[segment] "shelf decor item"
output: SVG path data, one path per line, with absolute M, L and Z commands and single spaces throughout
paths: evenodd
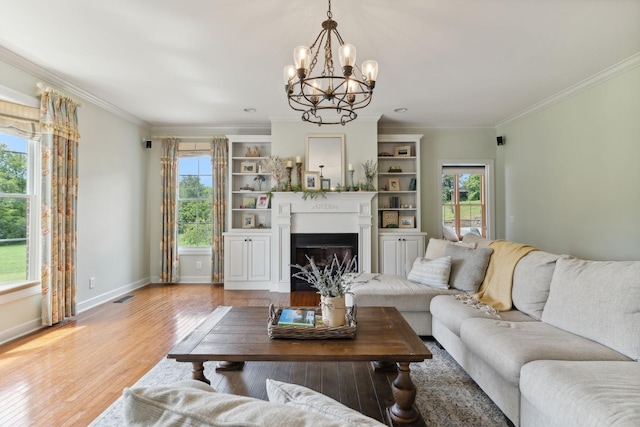
M 410 157 L 411 155 L 411 146 L 407 145 L 405 146 L 399 146 L 395 147 L 394 157 Z
M 377 173 L 377 163 L 371 160 L 367 160 L 363 165 L 364 173 L 366 181 L 366 185 L 363 191 L 376 191 L 373 183 L 375 177 Z
M 383 211 L 382 216 L 382 228 L 394 228 L 398 227 L 399 215 L 398 211 Z
M 242 228 L 246 229 L 250 229 L 255 228 L 255 214 L 243 214 L 242 217 Z
M 245 154 L 245 157 L 259 157 L 260 155 L 260 150 L 258 146 L 250 147 L 252 146 L 247 146 Z
M 415 217 L 411 216 L 400 216 L 399 219 L 399 228 L 415 228 Z
M 275 155 L 271 155 L 261 161 L 261 167 L 271 175 L 272 179 L 275 183 L 275 190 L 279 192 L 282 179 L 286 172 L 284 159 L 280 157 Z
M 354 273 L 357 272 L 357 261 L 355 256 L 351 258 L 345 257 L 341 262 L 334 253 L 330 263 L 326 263 L 323 268 L 319 267 L 314 259 L 306 255 L 305 257 L 309 263 L 305 266 L 297 264 L 291 267 L 301 270 L 291 275 L 304 281 L 317 290 L 321 297 L 321 303 L 323 323 L 328 326 L 342 326 L 346 321 L 346 317 L 345 295 L 351 293 L 350 288 L 354 278 Z
M 256 173 L 257 171 L 257 163 L 255 162 L 241 162 L 241 172 L 244 173 Z

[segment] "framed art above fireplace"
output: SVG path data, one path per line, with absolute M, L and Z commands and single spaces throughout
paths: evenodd
M 306 166 L 305 170 L 310 171 L 317 171 L 321 174 L 321 178 L 329 179 L 332 186 L 337 186 L 337 184 L 346 185 L 345 176 L 344 160 L 345 154 L 344 139 L 344 135 L 338 134 L 330 134 L 320 135 L 307 135 L 306 140 Z

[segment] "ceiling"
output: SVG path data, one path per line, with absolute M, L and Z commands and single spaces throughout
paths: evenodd
M 296 117 L 300 114 L 290 109 L 284 93 L 283 66 L 292 63 L 293 47 L 314 43 L 327 12 L 327 0 L 113 0 L 106 2 L 79 0 L 3 0 L 3 17 L 0 29 L 0 46 L 24 59 L 21 68 L 45 69 L 47 82 L 63 89 L 74 88 L 156 127 L 268 127 L 272 118 Z M 359 114 L 380 117 L 382 126 L 492 127 L 640 52 L 640 0 L 332 0 L 332 11 L 343 39 L 358 48 L 358 61 L 377 59 L 380 70 L 372 103 Z M 256 113 L 246 113 L 244 108 L 256 108 Z M 409 109 L 404 113 L 393 112 L 400 107 Z

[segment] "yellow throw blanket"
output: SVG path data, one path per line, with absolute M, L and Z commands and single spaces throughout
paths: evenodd
M 488 245 L 494 250 L 491 256 L 485 277 L 478 291 L 473 297 L 499 311 L 509 311 L 512 307 L 512 293 L 513 275 L 516 265 L 521 258 L 530 252 L 536 250 L 533 246 L 516 243 L 504 240 L 495 240 Z

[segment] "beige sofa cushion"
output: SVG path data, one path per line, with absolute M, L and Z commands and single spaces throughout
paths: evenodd
M 551 420 L 554 425 L 565 427 L 633 427 L 640 426 L 640 364 L 635 362 L 601 362 L 585 361 L 581 362 L 540 360 L 525 364 L 521 371 L 520 387 L 522 399 L 521 425 L 525 426 L 540 425 Z
M 542 321 L 603 344 L 624 354 L 636 361 L 640 360 L 640 298 L 640 261 L 588 261 L 562 256 L 557 262 L 551 283 L 549 296 L 542 315 Z
M 549 291 L 554 270 L 555 270 L 556 262 L 560 256 L 542 251 L 532 251 L 523 257 L 517 264 L 513 274 L 512 300 L 514 307 L 537 320 L 541 319 L 543 310 L 549 295 Z
M 501 312 L 497 315 L 488 313 L 477 308 L 465 304 L 461 301 L 457 300 L 455 296 L 449 295 L 440 295 L 433 298 L 431 302 L 430 309 L 432 316 L 443 324 L 452 332 L 460 337 L 460 327 L 463 321 L 469 318 L 481 318 L 516 322 L 525 321 L 536 321 L 533 318 L 515 309 L 505 312 Z
M 292 406 L 301 410 L 320 414 L 336 421 L 339 421 L 353 427 L 379 427 L 385 425 L 358 412 L 353 410 L 346 406 L 325 395 L 305 387 L 298 385 L 267 379 L 266 384 L 267 392 L 270 402 Z
M 203 388 L 203 383 L 193 380 L 189 382 L 182 382 L 165 386 L 125 388 L 123 393 L 125 422 L 127 426 L 152 426 L 156 425 L 166 427 L 201 426 L 232 426 L 236 427 L 277 426 L 299 426 L 312 427 L 323 426 L 342 427 L 351 425 L 346 422 L 337 421 L 316 413 L 303 410 L 288 405 L 272 403 L 253 398 L 215 392 L 213 388 Z
M 596 360 L 630 361 L 627 357 L 603 345 L 539 321 L 527 322 L 512 322 L 479 318 L 471 318 L 463 321 L 460 327 L 460 337 L 465 346 L 477 357 L 490 366 L 506 380 L 517 386 L 522 366 L 530 361 L 546 359 L 551 360 L 573 360 L 577 361 Z
M 353 284 L 351 289 L 353 296 L 347 294 L 347 304 L 355 304 L 361 306 L 374 306 L 395 307 L 401 312 L 411 311 L 412 312 L 428 312 L 432 297 L 438 295 L 459 293 L 459 291 L 452 289 L 439 289 L 411 282 L 407 278 L 397 275 L 387 274 L 375 275 L 365 273 L 357 277 L 360 281 Z

